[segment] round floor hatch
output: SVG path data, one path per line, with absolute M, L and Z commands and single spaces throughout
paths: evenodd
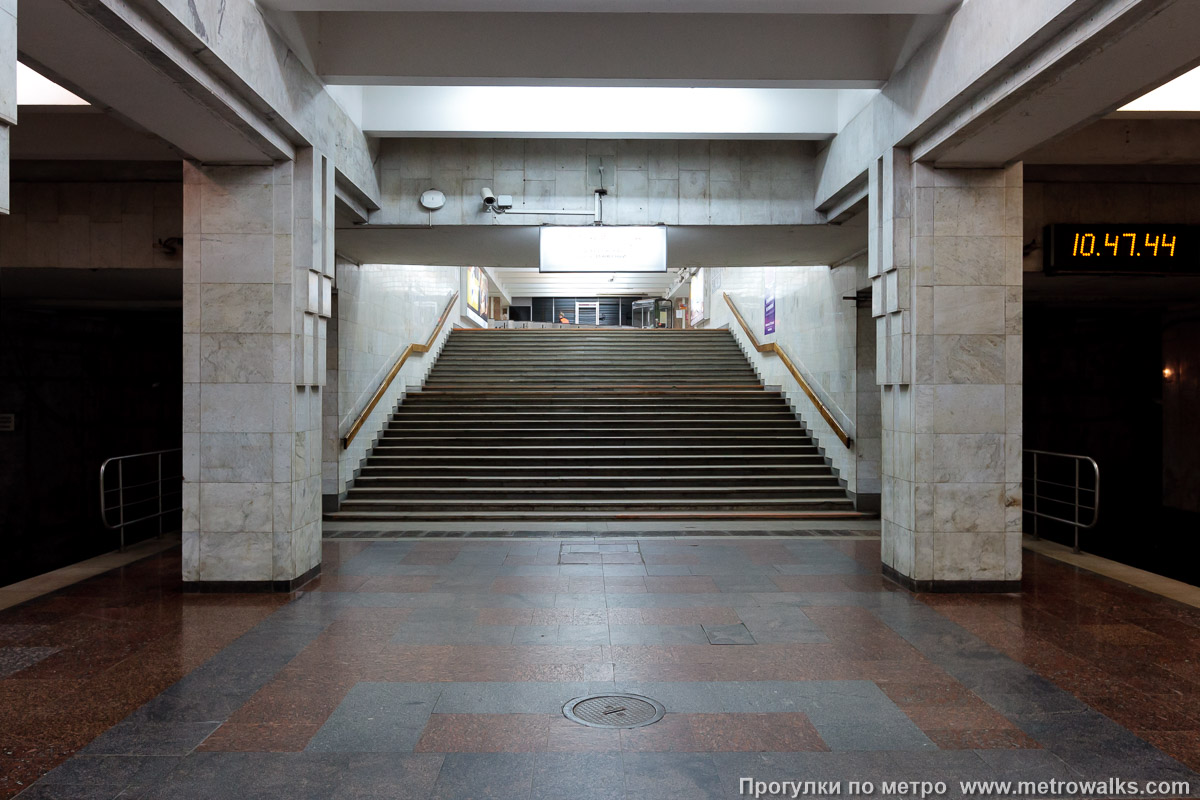
M 607 694 L 576 698 L 568 702 L 563 708 L 564 715 L 570 720 L 589 727 L 595 727 L 629 729 L 649 725 L 663 718 L 666 709 L 661 703 L 646 697 L 629 694 Z

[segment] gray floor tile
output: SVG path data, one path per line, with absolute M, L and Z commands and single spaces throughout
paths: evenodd
M 439 644 L 437 645 L 498 645 L 512 643 L 515 631 L 514 626 L 465 624 L 457 623 L 406 623 L 398 627 L 397 631 L 391 640 L 391 644 L 402 645 Z
M 562 646 L 573 646 L 604 645 L 610 643 L 609 626 L 606 624 L 562 625 L 558 626 L 558 643 Z
M 553 607 L 560 608 L 603 608 L 608 606 L 605 594 L 595 593 L 559 593 L 554 596 Z
M 535 756 L 531 754 L 486 753 L 482 754 L 450 754 L 446 756 L 431 796 L 435 800 L 526 800 L 531 796 L 535 767 Z
M 693 574 L 687 565 L 659 565 L 649 564 L 645 567 L 647 576 L 689 576 Z
M 103 733 L 80 752 L 85 755 L 131 755 L 154 756 L 181 756 L 189 753 L 209 736 L 220 724 L 215 722 L 192 723 L 188 722 L 152 722 L 140 720 L 124 721 Z
M 543 683 L 537 682 L 459 682 L 442 684 L 444 688 L 434 710 L 438 714 L 505 714 L 520 713 L 553 714 L 559 713 L 565 703 L 574 698 L 590 694 L 589 684 L 582 682 Z
M 659 645 L 664 644 L 660 626 L 654 625 L 641 625 L 609 624 L 610 643 L 615 646 L 644 645 Z
M 714 753 L 712 757 L 728 798 L 750 796 L 739 793 L 740 781 L 744 778 L 769 783 L 775 781 L 795 781 L 840 782 L 844 793 L 850 780 L 870 781 L 878 785 L 884 780 L 897 780 L 898 768 L 888 753 L 840 752 L 802 752 L 798 753 Z
M 38 782 L 21 792 L 19 796 L 22 800 L 113 800 L 126 795 L 123 787 L 117 788 L 111 786 L 96 784 L 50 784 L 43 782 Z
M 744 624 L 740 623 L 736 625 L 703 625 L 702 629 L 710 644 L 717 645 L 755 645 L 756 641 Z
M 1095 711 L 1089 709 L 1081 712 L 1057 713 L 1019 719 L 1020 727 L 1046 749 L 1056 755 L 1082 777 L 1090 779 L 1112 773 L 1114 765 L 1120 765 L 1119 776 L 1130 780 L 1160 780 L 1181 779 L 1190 781 L 1200 790 L 1200 776 L 1129 731 Z
M 631 682 L 621 681 L 616 684 L 620 692 L 640 695 L 652 698 L 663 704 L 668 713 L 717 713 L 737 710 L 732 701 L 736 696 L 736 684 L 729 682 Z
M 516 645 L 531 645 L 546 644 L 553 645 L 559 643 L 559 625 L 522 625 L 516 627 L 511 642 Z
M 345 763 L 302 753 L 195 753 L 182 761 L 179 766 L 162 780 L 147 788 L 140 800 L 209 800 L 228 797 L 240 800 L 319 800 L 332 796 L 340 774 L 345 768 Z
M 752 606 L 736 606 L 735 611 L 757 642 L 765 644 L 792 643 L 826 643 L 829 639 L 820 628 L 797 607 L 775 606 L 770 607 Z
M 646 800 L 678 800 L 685 797 L 689 800 L 717 799 L 725 796 L 713 759 L 709 754 L 677 753 L 623 753 L 626 792 L 628 797 Z
M 912 723 L 879 724 L 847 723 L 842 722 L 818 724 L 814 723 L 820 736 L 832 751 L 911 751 L 936 750 L 937 746 Z
M 69 784 L 114 787 L 121 789 L 130 786 L 144 786 L 162 778 L 178 766 L 182 757 L 170 756 L 98 756 L 76 755 L 45 775 L 39 782 L 43 784 Z
M 309 742 L 305 752 L 327 753 L 407 753 L 412 751 L 445 686 L 441 684 L 401 683 L 358 683 L 347 695 Z
M 431 795 L 445 757 L 440 754 L 409 754 L 401 755 L 389 754 L 354 754 L 347 757 L 346 768 L 340 775 L 330 800 L 424 800 Z
M 602 573 L 604 577 L 628 577 L 643 576 L 647 575 L 646 566 L 639 564 L 606 564 L 602 566 Z
M 532 789 L 532 800 L 622 800 L 626 797 L 622 756 L 618 753 L 551 753 L 536 755 Z

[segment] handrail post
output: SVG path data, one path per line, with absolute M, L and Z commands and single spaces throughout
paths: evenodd
M 1079 503 L 1080 485 L 1080 458 L 1073 459 L 1075 476 L 1074 485 L 1074 515 L 1075 519 L 1074 532 L 1074 543 L 1073 552 L 1077 554 L 1080 552 L 1079 545 L 1079 517 L 1080 507 Z
M 1035 540 L 1040 540 L 1040 535 L 1038 529 L 1038 521 L 1039 517 L 1038 513 L 1038 470 L 1039 454 L 1035 452 L 1033 455 L 1033 512 L 1034 516 L 1033 527 L 1033 532 Z
M 124 500 L 123 466 L 124 460 L 118 460 L 118 492 L 119 514 L 120 533 L 119 538 L 119 552 L 125 552 L 125 538 L 124 519 L 125 515 Z
M 157 454 L 157 486 L 158 508 L 158 515 L 157 519 L 158 527 L 158 538 L 161 539 L 163 535 L 163 503 L 162 480 L 162 453 Z

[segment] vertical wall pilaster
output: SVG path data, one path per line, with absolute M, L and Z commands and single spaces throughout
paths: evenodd
M 908 161 L 907 151 L 895 150 L 872 169 L 872 189 L 881 199 L 872 205 L 871 262 L 873 309 L 878 335 L 878 380 L 882 388 L 883 441 L 882 556 L 886 571 L 908 585 L 925 590 L 1013 590 L 1021 577 L 1021 290 L 1022 166 L 999 169 L 938 170 Z
M 0 214 L 10 213 L 10 142 L 11 126 L 17 124 L 16 72 L 17 62 L 17 0 L 0 0 Z
M 184 166 L 184 499 L 183 570 L 185 582 L 195 587 L 287 590 L 316 572 L 320 561 L 321 386 L 324 378 L 324 326 L 328 318 L 332 260 L 332 181 L 327 162 L 309 149 L 294 161 L 267 167 Z

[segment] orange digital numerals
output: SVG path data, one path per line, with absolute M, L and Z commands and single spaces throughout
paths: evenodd
M 1122 255 L 1122 239 L 1128 239 L 1128 251 L 1124 254 L 1130 256 L 1139 256 L 1146 255 L 1159 256 L 1161 251 L 1172 258 L 1175 254 L 1177 236 L 1173 234 L 1154 235 L 1147 233 L 1144 240 L 1145 250 L 1137 250 L 1137 234 L 1132 232 L 1115 234 L 1105 232 L 1102 247 L 1111 250 L 1111 256 Z M 1085 257 L 1107 255 L 1103 249 L 1097 252 L 1098 241 L 1096 233 L 1075 233 L 1072 255 Z

